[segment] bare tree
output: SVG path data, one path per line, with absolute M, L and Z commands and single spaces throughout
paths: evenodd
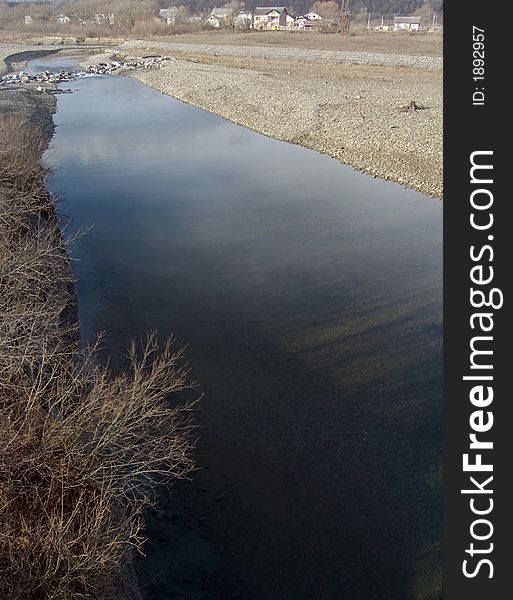
M 340 5 L 333 0 L 324 1 L 320 0 L 314 3 L 310 8 L 310 12 L 314 12 L 318 14 L 323 18 L 331 21 L 335 21 L 338 19 L 340 11 Z

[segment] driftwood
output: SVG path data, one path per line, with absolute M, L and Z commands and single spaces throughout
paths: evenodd
M 415 100 L 411 100 L 407 105 L 403 106 L 402 106 L 400 110 L 404 112 L 415 112 L 421 110 L 425 110 L 429 108 L 429 107 L 417 104 Z

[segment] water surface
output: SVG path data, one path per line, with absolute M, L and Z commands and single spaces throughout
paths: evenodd
M 194 376 L 204 393 L 197 415 L 201 430 L 197 461 L 202 468 L 193 482 L 181 484 L 162 502 L 167 511 L 150 523 L 152 536 L 143 570 L 152 577 L 148 589 L 154 598 L 332 600 L 429 598 L 439 576 L 441 404 L 441 255 L 442 212 L 440 203 L 396 185 L 363 176 L 327 157 L 262 136 L 170 98 L 127 78 L 93 77 L 73 82 L 74 94 L 58 96 L 57 130 L 45 160 L 52 167 L 51 188 L 62 198 L 60 208 L 70 219 L 70 228 L 92 228 L 73 248 L 82 332 L 87 340 L 103 329 L 114 366 L 122 365 L 121 351 L 131 337 L 156 328 L 162 337 L 174 333 L 185 350 Z

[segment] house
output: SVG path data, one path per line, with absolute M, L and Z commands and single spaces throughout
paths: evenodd
M 24 18 L 24 22 L 27 26 L 28 25 L 32 24 L 33 20 L 33 17 L 30 15 L 26 15 Z
M 254 11 L 253 20 L 253 26 L 255 29 L 278 30 L 287 28 L 287 18 L 288 12 L 286 7 L 256 7 Z
M 235 27 L 239 29 L 248 29 L 252 28 L 253 22 L 253 13 L 249 11 L 242 11 L 235 17 L 234 22 Z
M 308 20 L 313 21 L 322 20 L 322 18 L 318 13 L 314 12 L 310 12 L 305 15 Z
M 230 8 L 220 8 L 214 7 L 211 12 L 203 21 L 206 24 L 211 27 L 219 28 L 225 25 L 229 19 L 231 15 L 232 11 Z
M 297 17 L 294 22 L 294 29 L 296 29 L 304 31 L 308 31 L 315 30 L 320 28 L 320 23 L 321 19 L 314 19 L 312 20 L 307 17 L 307 15 L 303 15 Z
M 57 18 L 57 21 L 62 24 L 66 24 L 70 22 L 70 17 L 64 14 L 60 14 Z
M 293 16 L 289 14 L 287 14 L 286 17 L 286 28 L 287 30 L 291 30 L 294 29 L 294 25 L 296 18 Z
M 420 28 L 421 17 L 400 17 L 394 17 L 393 31 L 408 31 L 415 32 L 419 30 Z

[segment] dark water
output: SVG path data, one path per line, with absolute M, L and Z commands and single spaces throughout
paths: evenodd
M 70 228 L 91 227 L 90 232 L 73 246 L 83 335 L 89 339 L 102 329 L 115 366 L 129 338 L 157 328 L 163 338 L 173 332 L 187 348 L 187 358 L 204 394 L 197 416 L 201 429 L 197 460 L 202 469 L 191 483 L 179 484 L 161 503 L 166 510 L 150 521 L 151 539 L 142 568 L 152 598 L 289 600 L 436 599 L 439 580 L 441 411 L 441 252 L 442 210 L 440 203 L 392 184 L 366 177 L 311 151 L 266 138 L 123 78 L 88 78 L 72 83 L 78 93 L 58 97 L 57 130 L 45 160 L 52 168 L 51 188 L 62 196 L 61 211 L 71 218 Z

